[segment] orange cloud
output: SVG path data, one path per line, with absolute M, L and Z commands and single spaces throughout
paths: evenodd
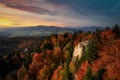
M 0 12 L 1 10 L 0 15 L 0 27 L 14 27 L 29 26 L 44 25 L 53 25 L 51 24 L 56 25 L 61 23 L 55 22 L 44 20 L 45 18 L 50 17 L 45 15 L 43 16 L 33 13 L 28 12 L 15 9 L 11 8 L 8 7 L 2 4 L 0 4 Z M 62 23 L 61 25 L 63 25 Z
M 65 18 L 64 16 L 60 16 L 54 15 L 55 16 L 51 15 L 43 14 L 38 14 L 30 12 L 17 9 L 9 7 L 5 5 L 0 3 L 0 19 L 1 17 L 0 22 L 0 27 L 17 27 L 32 26 L 42 25 L 51 26 L 49 25 L 59 26 L 78 25 L 79 23 L 79 22 L 76 18 L 76 20 L 69 18 Z

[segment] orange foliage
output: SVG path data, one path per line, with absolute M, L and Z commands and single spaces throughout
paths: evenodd
M 64 70 L 62 66 L 57 66 L 59 67 L 55 70 L 51 80 L 64 80 L 65 71 Z
M 61 49 L 58 45 L 58 47 L 55 47 L 54 50 L 54 55 L 57 57 L 61 56 Z
M 30 77 L 33 76 L 35 76 L 31 79 L 35 79 L 33 78 L 36 77 L 37 74 L 37 80 L 48 80 L 48 78 L 51 74 L 50 73 L 50 69 L 54 69 L 54 65 L 55 66 L 53 59 L 54 61 L 52 53 L 54 51 L 50 50 L 47 50 L 46 53 L 39 53 L 41 54 L 36 53 L 34 54 L 32 62 L 29 66 L 29 73 Z M 59 49 L 58 50 L 59 52 Z
M 67 59 L 69 54 L 69 50 L 65 50 L 64 57 L 66 59 Z
M 29 70 L 28 71 L 30 76 L 35 76 L 38 70 L 39 71 L 41 69 L 44 63 L 43 62 L 43 53 L 37 54 L 39 53 L 35 53 L 33 57 L 32 63 L 29 65 Z
M 107 45 L 103 47 L 101 51 L 99 51 L 99 56 L 102 58 L 100 58 L 94 62 L 93 69 L 94 74 L 97 70 L 98 71 L 101 67 L 104 67 L 106 70 L 104 77 L 105 79 L 108 78 L 120 80 L 120 39 L 118 40 L 114 40 L 114 42 L 111 46 L 107 46 Z
M 82 32 L 81 34 L 77 33 L 75 36 L 75 38 L 76 39 L 72 39 L 74 35 L 71 33 L 69 33 L 64 36 L 64 34 L 61 34 L 53 36 L 49 39 L 52 39 L 50 40 L 45 39 L 40 47 L 42 49 L 43 53 L 36 53 L 33 55 L 31 64 L 29 66 L 28 70 L 23 66 L 18 70 L 18 74 L 17 75 L 19 79 L 20 80 L 29 80 L 29 78 L 32 80 L 36 80 L 34 79 L 41 80 L 50 80 L 49 77 L 52 80 L 64 80 L 66 76 L 65 67 L 67 66 L 69 70 L 70 73 L 75 74 L 75 76 L 76 80 L 82 80 L 85 76 L 89 66 L 90 66 L 88 62 L 88 61 L 83 62 L 80 67 L 78 71 L 76 71 L 76 67 L 75 63 L 71 61 L 70 64 L 64 66 L 64 67 L 59 64 L 63 63 L 61 64 L 66 64 L 66 60 L 67 60 L 70 53 L 70 50 L 67 50 L 67 48 L 71 47 L 72 41 L 74 40 L 74 46 L 76 46 L 80 41 L 84 41 L 93 39 L 94 34 L 92 33 L 87 34 L 87 33 Z M 92 62 L 91 61 L 92 69 L 93 73 L 95 74 L 99 69 L 104 68 L 106 69 L 106 71 L 103 76 L 103 79 L 106 80 L 110 78 L 111 79 L 113 79 L 120 80 L 120 39 L 115 39 L 115 34 L 111 31 L 113 30 L 108 29 L 101 32 L 100 36 L 101 38 L 100 42 L 97 42 L 102 45 L 98 45 L 100 49 L 99 50 L 98 54 L 100 58 L 97 59 Z M 24 42 L 18 46 L 20 47 L 18 48 L 25 48 L 29 46 L 27 45 L 32 45 L 32 41 L 28 41 L 30 42 Z M 49 43 L 53 45 L 54 45 L 54 50 L 44 50 L 45 45 Z M 15 61 L 14 62 L 14 63 L 18 63 L 18 56 L 15 55 L 10 58 Z M 25 56 L 23 53 L 19 55 L 21 59 L 25 57 Z M 65 46 L 65 49 L 64 47 L 60 47 L 62 42 L 64 42 L 62 46 Z M 3 56 L 4 59 L 7 59 L 7 56 Z M 66 46 L 64 45 L 67 44 Z M 67 43 L 68 42 L 70 43 Z
M 49 41 L 47 39 L 43 41 L 43 44 L 45 44 Z
M 47 70 L 48 72 L 48 68 L 45 64 L 42 69 L 39 70 L 37 76 L 37 80 L 49 80 L 48 77 Z
M 24 80 L 29 80 L 29 75 L 27 74 L 25 74 Z
M 53 51 L 51 50 L 46 50 L 47 55 L 50 55 L 48 56 L 52 55 Z
M 58 40 L 61 42 L 59 43 L 64 42 L 65 38 L 64 40 L 64 35 L 62 34 L 58 34 Z
M 82 40 L 83 41 L 87 41 L 85 39 L 86 35 L 85 31 L 84 33 L 83 31 L 80 35 L 80 36 Z
M 93 34 L 91 33 L 87 35 L 86 35 L 84 40 L 87 41 L 85 40 L 89 40 L 93 39 Z
M 74 74 L 76 70 L 75 63 L 71 61 L 69 65 L 70 71 L 70 72 Z
M 40 62 L 42 62 L 42 54 L 44 53 L 37 54 L 39 53 L 35 53 L 33 57 L 32 65 L 34 65 Z
M 52 43 L 55 45 L 57 42 L 57 38 L 54 36 L 52 36 Z
M 71 38 L 69 39 L 73 38 L 73 34 L 72 33 L 68 33 L 68 38 Z
M 86 37 L 85 39 L 86 34 L 87 33 L 83 32 L 82 33 L 77 35 L 77 37 L 74 42 L 74 46 L 75 46 L 81 41 L 86 41 Z
M 27 73 L 27 68 L 26 70 L 25 66 L 22 66 L 18 71 L 17 76 L 18 80 L 24 80 L 25 76 Z
M 82 35 L 78 34 L 76 39 L 74 41 L 74 46 L 75 46 L 80 42 L 81 36 Z
M 114 38 L 115 34 L 111 31 L 113 30 L 108 29 L 108 30 L 103 31 L 100 36 L 101 36 L 101 38 L 105 41 L 109 40 Z
M 80 41 L 80 39 L 78 39 L 74 41 L 74 46 L 76 46 Z
M 25 57 L 24 53 L 20 53 L 20 57 L 21 59 L 25 58 Z
M 87 71 L 87 69 L 89 65 L 88 61 L 82 63 L 80 68 L 76 74 L 77 76 L 76 75 L 76 80 L 82 80 L 82 79 L 85 75 Z

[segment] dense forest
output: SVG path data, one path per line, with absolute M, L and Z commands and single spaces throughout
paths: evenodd
M 3 45 L 3 47 L 0 47 L 0 52 L 1 50 L 0 57 L 0 80 L 120 80 L 120 28 L 117 24 L 112 28 L 106 27 L 106 29 L 104 30 L 95 29 L 97 30 L 93 32 L 90 31 L 86 32 L 79 31 L 79 32 L 70 33 L 58 34 L 54 34 L 50 36 L 42 38 L 28 38 L 20 39 L 22 38 L 4 39 L 0 39 L 1 42 L 0 45 Z M 6 42 L 13 43 L 15 45 L 11 45 Z M 1 52 L 4 48 L 5 53 Z

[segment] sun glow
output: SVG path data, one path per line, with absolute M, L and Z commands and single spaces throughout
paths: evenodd
M 3 26 L 8 26 L 12 24 L 12 21 L 7 19 L 3 19 L 5 18 L 1 19 L 0 20 L 0 25 Z

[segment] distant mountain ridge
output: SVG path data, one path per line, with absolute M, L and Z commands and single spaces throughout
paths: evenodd
M 106 28 L 105 27 L 99 26 L 80 26 L 82 27 L 78 26 L 74 27 L 70 26 L 71 27 L 68 26 L 69 29 L 74 29 L 75 31 L 79 31 L 80 30 L 85 32 L 90 31 L 96 31 L 96 29 L 102 30 Z
M 90 31 L 88 30 L 93 31 L 95 31 L 97 28 L 102 29 L 99 27 L 95 27 L 97 26 L 91 27 L 63 27 L 49 26 L 32 26 L 30 27 L 24 27 L 10 28 L 0 28 L 0 37 L 35 37 L 48 36 L 52 34 L 56 34 L 68 32 L 73 32 L 81 30 L 82 31 Z

